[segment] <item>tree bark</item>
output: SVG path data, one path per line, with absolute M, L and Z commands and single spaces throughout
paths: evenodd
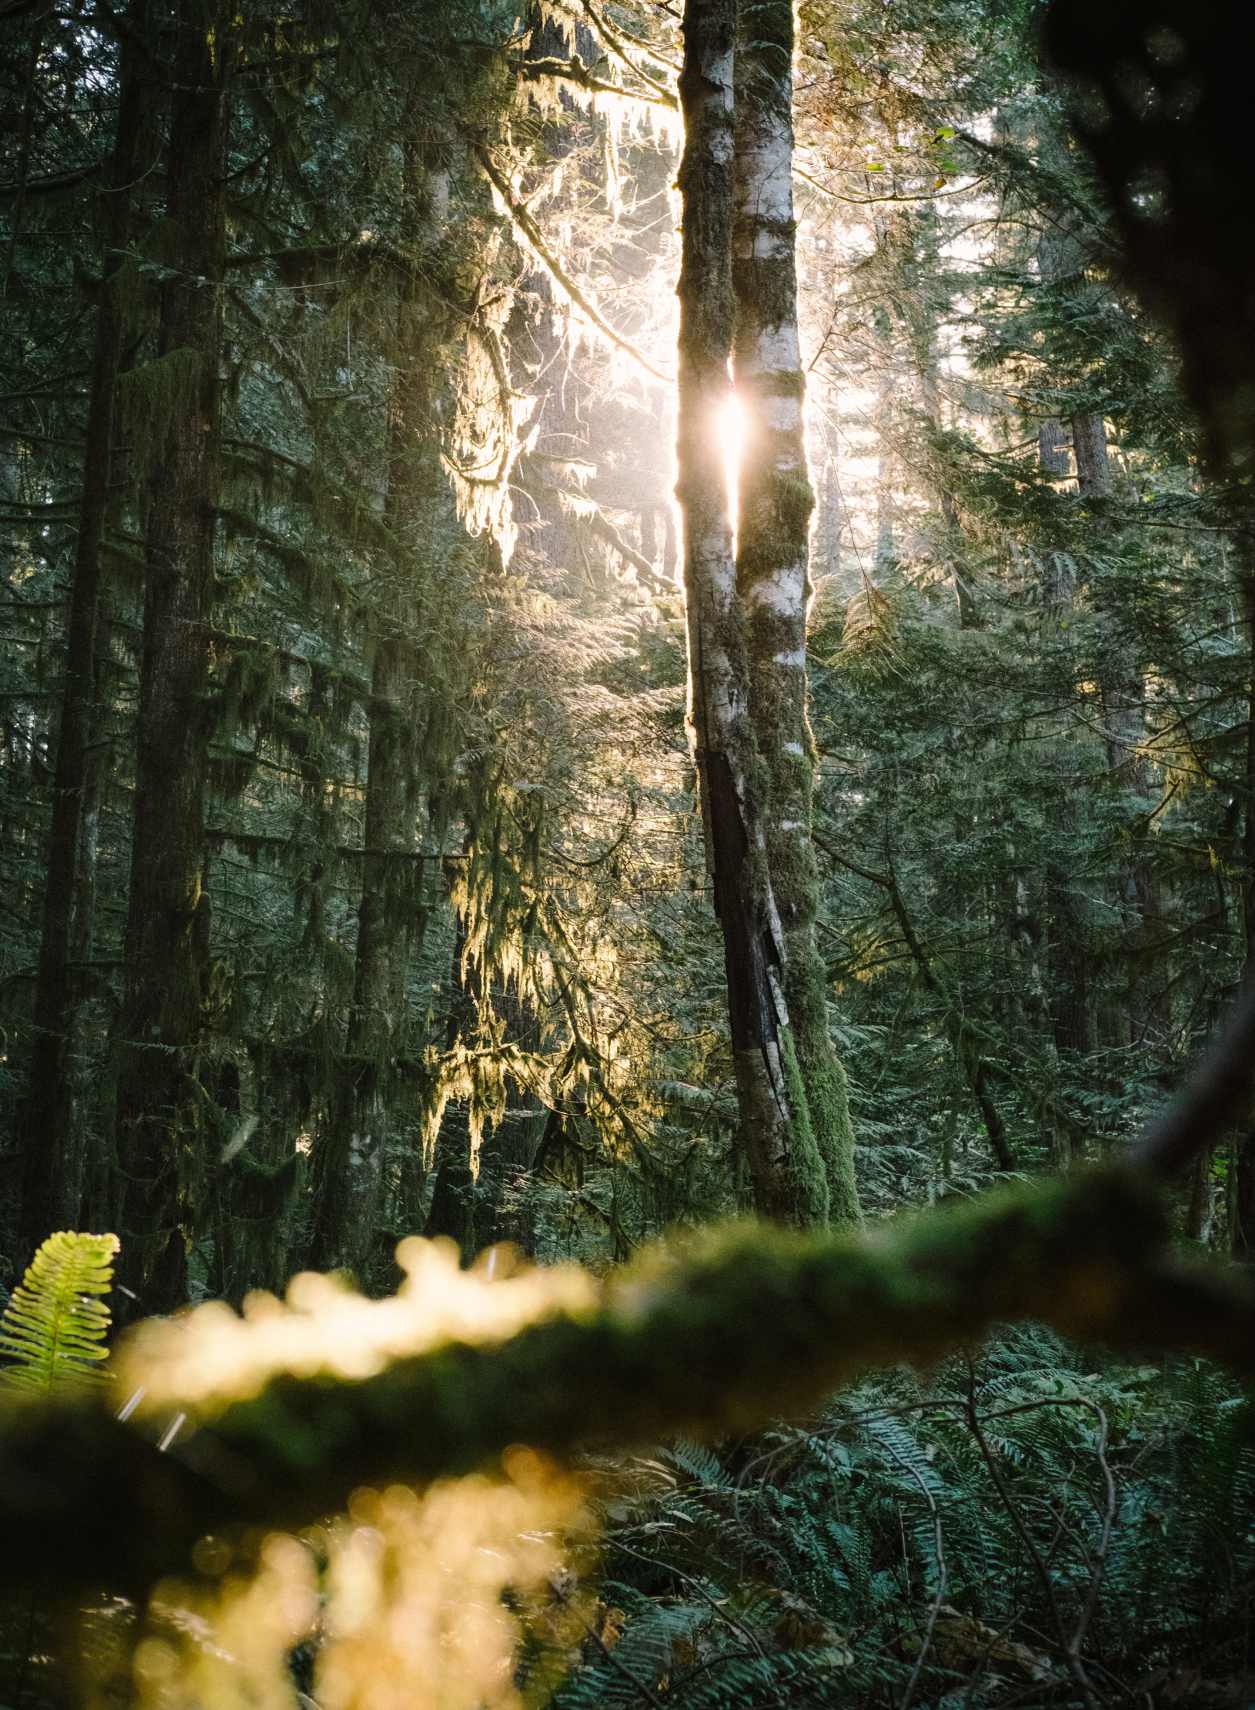
M 1241 580 L 1240 592 L 1247 647 L 1247 724 L 1245 758 L 1245 800 L 1242 847 L 1242 907 L 1245 944 L 1244 979 L 1248 986 L 1255 978 L 1255 566 L 1248 567 Z M 1251 1109 L 1234 1144 L 1232 1158 L 1234 1174 L 1231 1243 L 1233 1257 L 1255 1263 L 1255 1109 Z
M 733 374 L 746 429 L 743 465 L 739 473 L 736 563 L 737 592 L 746 616 L 751 717 L 763 771 L 763 820 L 769 873 L 783 932 L 785 994 L 810 1126 L 826 1171 L 830 1218 L 843 1224 L 860 1220 L 846 1077 L 828 1031 L 825 969 L 816 945 L 819 881 L 812 839 L 815 746 L 807 712 L 806 627 L 810 597 L 809 526 L 813 498 L 807 470 L 798 318 L 792 174 L 793 0 L 742 0 L 736 67 L 732 278 L 736 309 Z
M 85 1138 L 84 1114 L 76 1107 L 84 1076 L 74 1059 L 82 995 L 74 964 L 90 946 L 91 883 L 95 848 L 91 744 L 99 708 L 96 659 L 101 581 L 101 542 L 110 500 L 110 480 L 115 450 L 116 388 L 125 334 L 117 277 L 124 266 L 145 97 L 134 38 L 144 30 L 147 0 L 133 0 L 121 40 L 118 113 L 112 157 L 99 202 L 103 232 L 103 263 L 88 406 L 78 530 L 67 621 L 65 675 L 55 767 L 40 947 L 34 999 L 34 1036 L 25 1117 L 19 1263 L 24 1265 L 50 1231 L 80 1226 Z M 93 1225 L 101 1208 L 87 1208 L 87 1222 Z
M 445 314 L 418 261 L 422 249 L 437 238 L 432 208 L 447 205 L 447 177 L 425 171 L 418 148 L 418 116 L 413 110 L 407 116 L 406 206 L 411 267 L 403 283 L 397 308 L 396 373 L 391 395 L 385 519 L 412 559 L 402 587 L 381 587 L 376 599 L 362 873 L 353 992 L 337 1091 L 320 1158 L 313 1263 L 320 1268 L 346 1267 L 364 1276 L 384 1206 L 386 1149 L 395 1104 L 391 1060 L 406 1019 L 405 974 L 426 922 L 418 890 L 424 871 L 417 864 L 421 671 L 415 648 L 423 579 L 435 572 L 435 524 L 453 507 L 440 461 L 432 390 Z
M 169 272 L 162 286 L 159 348 L 141 426 L 151 446 L 144 532 L 145 594 L 133 843 L 126 943 L 126 990 L 121 1020 L 116 1128 L 120 1174 L 117 1215 L 122 1241 L 122 1275 L 145 1311 L 166 1311 L 186 1298 L 187 1255 L 198 1234 L 197 1206 L 205 1165 L 207 1095 L 201 1080 L 201 1059 L 210 1029 L 211 1005 L 205 825 L 215 527 L 219 485 L 219 412 L 228 109 L 226 95 L 233 44 L 222 14 L 213 29 L 199 0 L 182 0 L 176 11 L 166 214 Z
M 1063 862 L 1047 857 L 1043 875 L 1047 960 L 1050 987 L 1049 1010 L 1052 1037 L 1049 1047 L 1051 1126 L 1057 1147 L 1065 1136 L 1069 1155 L 1078 1155 L 1082 1136 L 1067 1117 L 1058 1093 L 1059 1070 L 1067 1067 L 1072 1056 L 1088 1054 L 1094 1047 L 1096 1033 L 1090 981 L 1090 954 L 1087 923 L 1073 875 Z M 1056 643 L 1063 623 L 1070 620 L 1076 600 L 1076 578 L 1058 554 L 1051 554 L 1043 567 L 1040 588 L 1043 632 Z M 1052 481 L 1066 480 L 1072 472 L 1063 422 L 1049 417 L 1038 424 L 1039 471 Z M 1042 283 L 1051 285 L 1077 268 L 1076 247 L 1070 238 L 1052 233 L 1041 237 L 1036 255 Z M 1062 776 L 1068 764 L 1063 742 L 1049 754 L 1049 766 L 1057 780 L 1059 828 L 1067 835 L 1074 829 L 1075 811 Z M 1092 449 L 1095 442 L 1091 432 L 1085 444 Z M 1100 450 L 1106 454 L 1104 434 Z
M 688 0 L 683 24 L 684 54 L 680 91 L 686 138 L 679 178 L 683 207 L 678 396 L 677 496 L 684 524 L 684 571 L 689 660 L 689 718 L 715 903 L 724 940 L 729 1012 L 742 1141 L 749 1164 L 756 1208 L 766 1216 L 799 1223 L 822 1223 L 828 1215 L 828 1185 L 809 1122 L 783 990 L 784 939 L 771 890 L 762 818 L 763 772 L 750 718 L 748 670 L 718 423 L 728 399 L 734 312 L 732 280 L 734 0 Z

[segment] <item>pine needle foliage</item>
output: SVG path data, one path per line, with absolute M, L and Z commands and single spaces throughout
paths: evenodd
M 115 1235 L 60 1231 L 49 1236 L 41 1245 L 0 1319 L 0 1354 L 8 1363 L 0 1369 L 0 1385 L 9 1390 L 43 1394 L 65 1391 L 100 1380 L 100 1363 L 107 1358 L 106 1340 L 112 1316 L 106 1299 L 112 1286 L 113 1261 L 120 1245 Z

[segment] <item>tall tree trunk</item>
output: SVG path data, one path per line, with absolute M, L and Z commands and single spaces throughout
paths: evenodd
M 895 385 L 891 362 L 889 340 L 881 340 L 880 358 L 883 364 L 877 386 L 873 417 L 877 447 L 877 468 L 875 492 L 875 537 L 874 566 L 877 583 L 883 583 L 893 570 L 898 556 L 897 528 L 898 510 L 896 493 L 898 477 L 898 456 L 894 441 L 893 405 Z
M 211 1004 L 205 825 L 215 528 L 219 486 L 219 409 L 228 109 L 226 93 L 233 44 L 224 14 L 211 19 L 200 0 L 181 0 L 176 12 L 166 214 L 169 272 L 162 285 L 158 357 L 133 377 L 142 383 L 150 455 L 144 535 L 145 593 L 134 825 L 116 1119 L 120 1180 L 118 1207 L 124 1279 L 146 1311 L 164 1311 L 186 1298 L 187 1255 L 198 1233 L 197 1202 L 206 1164 L 206 1098 L 199 1071 Z
M 364 1275 L 386 1197 L 385 1159 L 395 1100 L 392 1064 L 406 1020 L 405 976 L 425 924 L 417 850 L 421 673 L 414 646 L 424 579 L 434 575 L 439 520 L 452 518 L 452 502 L 440 462 L 432 383 L 445 314 L 418 260 L 438 234 L 433 207 L 447 208 L 448 176 L 425 171 L 418 151 L 418 113 L 412 109 L 407 119 L 406 205 L 410 267 L 398 302 L 395 379 L 391 396 L 385 518 L 413 558 L 407 586 L 377 595 L 365 809 L 363 880 L 359 909 L 353 996 L 347 1026 L 342 1074 L 320 1160 L 313 1262 L 323 1268 L 345 1266 Z
M 1087 1056 L 1096 1046 L 1096 1026 L 1090 976 L 1089 928 L 1075 873 L 1056 854 L 1046 858 L 1043 880 L 1051 1031 L 1048 1065 L 1055 1077 L 1050 1096 L 1054 1108 L 1052 1125 L 1060 1139 L 1066 1130 L 1068 1151 L 1078 1155 L 1082 1138 L 1058 1096 L 1059 1071 L 1072 1067 L 1076 1058 Z M 1041 598 L 1043 632 L 1057 647 L 1060 628 L 1070 620 L 1075 603 L 1075 579 L 1054 554 L 1043 570 Z M 1076 814 L 1066 777 L 1070 762 L 1066 739 L 1047 755 L 1047 763 L 1055 778 L 1055 809 L 1059 831 L 1068 838 L 1075 833 Z M 1038 448 L 1044 460 L 1051 458 L 1059 448 L 1042 430 Z M 1058 472 L 1049 461 L 1043 461 L 1044 473 Z
M 446 1237 L 456 1241 L 464 1260 L 469 1261 L 475 1250 L 475 1174 L 471 1157 L 471 1137 L 466 1107 L 459 1101 L 445 1108 L 435 1148 L 432 1194 L 424 1230 L 426 1238 Z M 446 1049 L 453 1049 L 462 1035 L 471 1033 L 480 972 L 473 962 L 468 968 L 465 957 L 466 925 L 464 914 L 457 913 L 450 971 L 450 1004 L 446 1036 Z M 469 828 L 465 846 L 473 840 Z
M 1068 1067 L 1072 1058 L 1087 1055 L 1095 1045 L 1095 1028 L 1089 976 L 1090 958 L 1086 920 L 1076 887 L 1076 876 L 1056 857 L 1047 857 L 1043 878 L 1047 961 L 1049 971 L 1051 1038 L 1047 1051 L 1047 1067 L 1052 1076 L 1050 1126 L 1058 1145 L 1066 1135 L 1069 1154 L 1079 1154 L 1082 1136 L 1070 1120 L 1058 1092 L 1059 1071 Z M 1076 596 L 1076 580 L 1069 561 L 1053 553 L 1042 567 L 1040 588 L 1043 638 L 1057 648 L 1061 629 L 1071 620 Z M 1049 418 L 1038 424 L 1039 471 L 1054 482 L 1072 474 L 1065 431 L 1059 419 Z M 1050 769 L 1057 777 L 1058 827 L 1067 836 L 1074 831 L 1075 811 L 1063 776 L 1069 764 L 1064 741 L 1047 756 Z M 1074 246 L 1064 247 L 1058 239 L 1043 237 L 1038 247 L 1038 265 L 1043 282 L 1052 283 L 1071 264 L 1068 259 Z
M 1248 984 L 1255 979 L 1255 567 L 1249 567 L 1241 579 L 1241 597 L 1247 648 L 1247 723 L 1245 761 L 1245 799 L 1242 852 L 1242 898 L 1245 945 L 1244 978 Z M 1255 1263 L 1255 1108 L 1234 1145 L 1233 1215 L 1231 1221 L 1233 1256 Z
M 813 500 L 807 472 L 798 320 L 792 174 L 793 0 L 742 0 L 736 67 L 734 206 L 732 278 L 736 308 L 733 374 L 745 424 L 744 463 L 739 473 L 736 563 L 737 592 L 746 613 L 751 718 L 764 776 L 763 818 L 769 875 L 783 931 L 785 994 L 811 1129 L 827 1173 L 830 1218 L 838 1223 L 860 1220 L 846 1077 L 828 1031 L 825 969 L 816 945 L 819 881 L 812 839 L 815 745 L 807 714 L 806 625 L 810 597 L 809 524 Z
M 1131 638 L 1122 632 L 1118 623 L 1106 621 L 1106 645 L 1100 680 L 1108 767 L 1115 780 L 1144 800 L 1154 793 L 1150 765 L 1140 750 L 1146 737 L 1145 685 Z M 1159 943 L 1162 938 L 1162 899 L 1159 881 L 1147 858 L 1145 826 L 1138 828 L 1141 847 L 1122 863 L 1117 879 L 1120 906 L 1131 925 L 1132 947 L 1128 1003 L 1129 1037 L 1136 1038 L 1149 1020 L 1166 1036 L 1171 1028 L 1171 1005 L 1163 995 L 1153 996 L 1143 1005 L 1136 994 L 1152 989 Z M 1111 490 L 1111 471 L 1103 416 L 1089 412 L 1072 418 L 1072 434 L 1079 496 L 1083 500 L 1107 500 Z
M 936 275 L 940 265 L 937 210 L 935 202 L 925 203 L 906 230 L 912 288 L 904 292 L 903 309 L 918 385 L 920 409 L 933 435 L 940 435 L 945 426 L 943 418 L 937 304 L 915 283 L 926 277 Z M 941 553 L 950 560 L 959 626 L 963 629 L 981 628 L 981 615 L 964 560 L 966 548 L 953 489 L 953 474 L 934 455 L 929 460 L 931 466 L 930 487 L 942 518 Z
M 86 1124 L 77 1103 L 84 1079 L 73 1059 L 82 1001 L 81 976 L 74 966 L 90 951 L 91 890 L 96 838 L 94 803 L 96 777 L 90 749 L 98 710 L 96 659 L 101 577 L 101 542 L 109 505 L 115 434 L 116 390 L 124 337 L 124 315 L 117 279 L 124 265 L 145 98 L 135 40 L 144 30 L 148 0 L 132 0 L 122 39 L 115 143 L 99 204 L 103 233 L 103 262 L 88 405 L 81 500 L 66 633 L 66 660 L 54 778 L 40 949 L 34 1001 L 34 1037 L 25 1120 L 20 1231 L 23 1263 L 51 1230 L 79 1226 Z M 87 1222 L 94 1224 L 102 1208 L 87 1207 Z
M 385 1188 L 385 1157 L 394 1097 L 391 1061 L 405 1023 L 405 968 L 417 921 L 406 917 L 422 877 L 415 871 L 417 805 L 414 798 L 413 659 L 408 641 L 384 634 L 375 640 L 371 684 L 361 899 L 359 904 L 353 991 L 329 1130 L 322 1140 L 315 1192 L 316 1220 L 312 1262 L 320 1269 L 346 1267 L 363 1276 L 379 1220 Z
M 763 777 L 750 718 L 748 672 L 718 424 L 728 399 L 734 311 L 732 281 L 734 0 L 688 0 L 683 24 L 684 54 L 680 91 L 686 138 L 679 179 L 684 208 L 680 297 L 677 496 L 684 522 L 684 568 L 689 659 L 689 716 L 715 901 L 724 940 L 730 1022 L 741 1132 L 759 1212 L 799 1224 L 826 1220 L 829 1185 L 809 1122 L 783 990 L 784 944 L 768 874 L 760 795 Z M 800 505 L 803 528 L 809 513 L 809 489 Z

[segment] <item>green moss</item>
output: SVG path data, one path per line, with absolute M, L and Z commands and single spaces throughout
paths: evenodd
M 759 325 L 773 328 L 796 318 L 796 284 L 793 264 L 775 257 L 762 259 L 743 254 L 733 260 L 732 275 L 738 301 L 753 304 L 755 317 Z M 793 221 L 785 223 L 770 222 L 771 228 L 780 232 L 783 228 L 791 236 L 796 227 Z M 754 231 L 762 230 L 769 222 L 755 219 L 748 222 L 738 222 L 738 227 L 752 226 Z M 738 247 L 748 249 L 751 239 L 741 234 Z
M 830 1220 L 835 1226 L 860 1224 L 862 1217 L 854 1165 L 854 1131 L 849 1107 L 848 1082 L 844 1067 L 829 1037 L 825 1024 L 812 1035 L 808 1029 L 807 1083 L 817 1144 L 824 1158 L 829 1184 Z
M 588 1440 L 627 1445 L 677 1431 L 706 1435 L 753 1428 L 784 1412 L 812 1406 L 834 1387 L 877 1364 L 930 1359 L 981 1336 L 995 1321 L 1038 1315 L 1104 1335 L 1119 1325 L 1142 1268 L 1167 1239 L 1163 1211 L 1150 1188 L 1123 1171 L 1109 1171 L 1057 1184 L 1012 1189 L 971 1204 L 901 1220 L 873 1239 L 737 1225 L 652 1253 L 612 1279 L 594 1307 L 528 1327 L 499 1346 L 454 1344 L 394 1364 L 364 1383 L 279 1376 L 256 1401 L 231 1406 L 205 1433 L 204 1466 L 250 1471 L 242 1500 L 251 1514 L 296 1523 L 334 1505 L 359 1484 L 468 1471 L 518 1441 L 561 1454 Z M 315 1477 L 306 1453 L 318 1440 L 326 1446 Z
M 162 450 L 175 424 L 196 409 L 205 369 L 202 352 L 183 345 L 125 372 L 118 379 L 117 402 L 121 432 L 139 468 L 146 469 Z
M 790 1105 L 790 1183 L 793 1203 L 789 1221 L 801 1228 L 821 1228 L 827 1226 L 830 1214 L 828 1172 L 813 1126 L 807 1085 L 802 1073 L 792 1029 L 787 1027 L 781 1034 L 780 1047 Z
M 19 1412 L 2 1421 L 0 1448 L 9 1555 L 24 1581 L 140 1583 L 181 1565 L 196 1537 L 238 1523 L 301 1526 L 341 1507 L 358 1486 L 423 1481 L 472 1471 L 521 1442 L 565 1458 L 586 1444 L 627 1447 L 679 1433 L 713 1438 L 819 1405 L 834 1388 L 884 1364 L 927 1363 L 980 1340 L 995 1324 L 1035 1317 L 1065 1332 L 1124 1346 L 1196 1349 L 1255 1374 L 1255 1289 L 1249 1279 L 1204 1267 L 1182 1271 L 1166 1257 L 1170 1221 L 1153 1183 L 1124 1168 L 1110 1168 L 922 1212 L 878 1228 L 873 1237 L 738 1224 L 652 1251 L 605 1282 L 583 1306 L 538 1320 L 498 1342 L 450 1343 L 392 1363 L 362 1380 L 281 1373 L 248 1402 L 220 1398 L 182 1437 L 177 1454 L 155 1456 L 148 1424 L 120 1424 L 105 1404 Z
M 805 545 L 810 517 L 815 503 L 813 488 L 805 473 L 777 472 L 770 488 L 777 532 L 789 540 L 799 540 Z

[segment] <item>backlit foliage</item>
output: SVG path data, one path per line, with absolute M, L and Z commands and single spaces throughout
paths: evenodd
M 221 1710 L 291 1710 L 311 1699 L 330 1710 L 406 1710 L 417 1703 L 443 1710 L 520 1710 L 547 1702 L 553 1678 L 583 1637 L 586 1599 L 573 1574 L 587 1529 L 579 1490 L 525 1449 L 509 1455 L 503 1475 L 438 1483 L 420 1493 L 401 1486 L 356 1491 L 347 1514 L 297 1536 L 272 1534 L 236 1546 L 211 1537 L 197 1547 L 194 1577 L 160 1583 L 144 1610 L 118 1609 L 87 1615 L 82 1639 L 87 1702 L 98 1709 L 121 1698 L 142 1710 L 179 1710 L 190 1705 Z
M 358 1379 L 379 1373 L 393 1360 L 419 1354 L 451 1340 L 474 1344 L 502 1341 L 526 1324 L 589 1307 L 595 1298 L 592 1280 L 575 1266 L 515 1267 L 508 1250 L 493 1249 L 474 1270 L 462 1270 L 454 1242 L 402 1241 L 395 1258 L 405 1277 L 395 1296 L 367 1299 L 340 1277 L 303 1272 L 290 1282 L 283 1301 L 261 1291 L 247 1296 L 241 1314 L 221 1302 L 208 1302 L 177 1318 L 148 1320 L 125 1342 L 116 1365 L 120 1390 L 137 1398 L 143 1412 L 158 1419 L 178 1407 L 209 1417 L 232 1402 L 255 1396 L 278 1373 Z
M 48 1236 L 5 1306 L 0 1328 L 0 1387 L 30 1395 L 61 1393 L 101 1379 L 101 1363 L 106 1360 L 110 1313 L 107 1300 L 112 1284 L 113 1260 L 119 1246 L 116 1236 L 61 1232 Z

